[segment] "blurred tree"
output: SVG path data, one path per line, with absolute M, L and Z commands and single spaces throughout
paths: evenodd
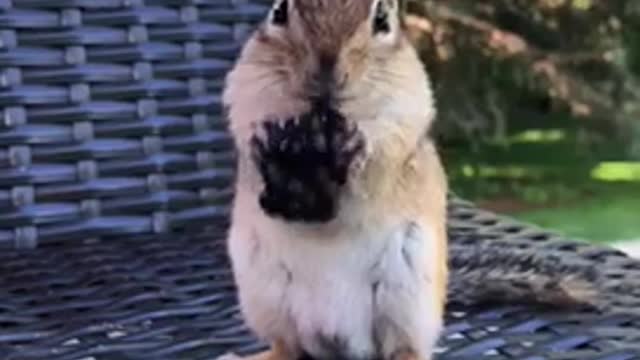
M 640 0 L 414 0 L 408 2 L 407 22 L 409 33 L 416 43 L 433 78 L 442 119 L 439 130 L 445 142 L 471 141 L 472 147 L 484 142 L 502 143 L 511 134 L 524 129 L 565 126 L 573 127 L 586 146 L 613 139 L 640 158 L 640 127 L 636 118 L 640 111 L 640 88 L 637 77 L 640 72 Z M 562 125 L 543 123 L 560 118 L 570 118 L 571 122 Z M 551 113 L 563 115 L 554 118 Z

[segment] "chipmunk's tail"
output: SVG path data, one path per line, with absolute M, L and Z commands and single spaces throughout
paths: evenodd
M 599 289 L 600 278 L 598 270 L 590 264 L 563 258 L 553 254 L 539 253 L 532 250 L 524 250 L 489 241 L 482 241 L 476 244 L 450 244 L 450 258 L 449 303 L 464 305 L 480 305 L 485 302 L 511 304 L 532 304 L 568 307 L 580 307 L 600 309 L 604 307 Z

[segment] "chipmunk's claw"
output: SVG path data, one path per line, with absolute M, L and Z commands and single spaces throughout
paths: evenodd
M 358 155 L 363 153 L 365 143 L 364 137 L 354 124 L 349 123 L 341 114 L 330 109 L 317 109 L 300 116 L 279 121 L 275 120 L 265 122 L 262 134 L 254 136 L 251 140 L 253 158 L 263 178 L 265 187 L 260 197 L 260 205 L 266 213 L 292 221 L 323 222 L 331 220 L 337 213 L 337 195 L 340 188 L 346 183 L 351 167 Z

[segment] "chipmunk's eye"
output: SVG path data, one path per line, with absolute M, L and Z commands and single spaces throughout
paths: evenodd
M 389 10 L 385 3 L 385 0 L 381 0 L 376 2 L 375 8 L 375 12 L 373 18 L 373 30 L 374 34 L 382 33 L 385 34 L 390 32 L 391 28 L 389 20 Z
M 272 11 L 271 17 L 271 21 L 273 25 L 283 26 L 287 24 L 288 20 L 288 0 L 281 0 L 277 2 Z

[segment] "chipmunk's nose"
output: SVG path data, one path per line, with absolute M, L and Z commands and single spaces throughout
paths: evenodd
M 313 88 L 313 101 L 316 102 L 327 105 L 331 103 L 333 99 L 333 93 L 335 90 L 335 80 L 336 56 L 328 54 L 321 54 L 318 58 L 318 65 L 314 75 Z

